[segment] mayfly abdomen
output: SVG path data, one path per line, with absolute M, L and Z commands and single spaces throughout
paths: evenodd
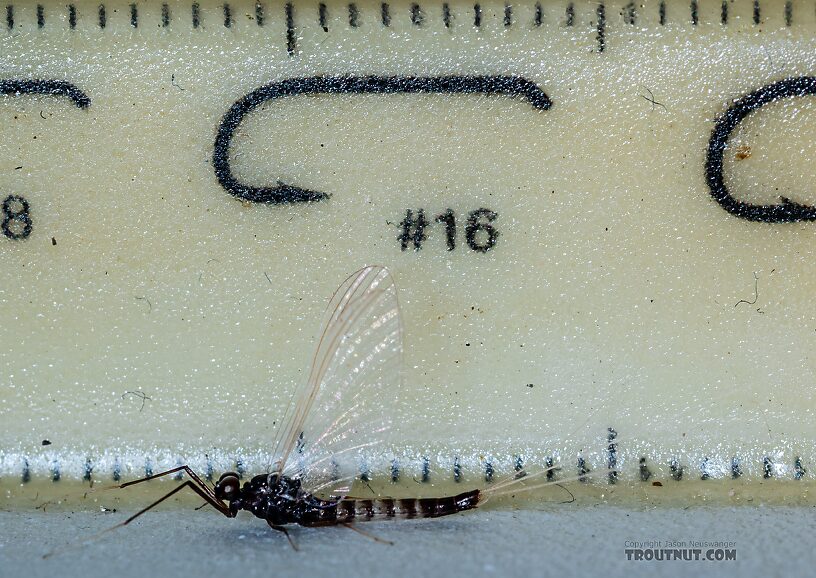
M 475 508 L 481 500 L 481 494 L 479 490 L 473 490 L 453 496 L 438 498 L 424 498 L 414 500 L 416 508 L 418 509 L 417 517 L 440 517 Z
M 397 499 L 384 498 L 367 500 L 357 499 L 349 499 L 340 501 L 336 507 L 336 523 L 342 523 L 399 518 L 407 519 L 418 518 L 431 518 L 449 515 L 474 508 L 478 505 L 480 498 L 480 490 L 474 490 L 457 495 L 439 498 Z M 318 524 L 326 522 L 325 515 L 322 520 L 314 520 Z M 310 525 L 307 520 L 304 525 Z

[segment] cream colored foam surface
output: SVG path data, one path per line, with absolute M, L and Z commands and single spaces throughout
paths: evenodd
M 162 27 L 161 3 L 139 3 L 137 28 L 132 28 L 129 3 L 107 3 L 106 27 L 98 27 L 98 2 L 77 2 L 75 30 L 62 3 L 45 2 L 42 29 L 33 3 L 14 4 L 14 30 L 0 32 L 1 78 L 71 81 L 92 99 L 87 110 L 53 96 L 0 96 L 0 195 L 22 195 L 29 203 L 33 232 L 24 240 L 0 239 L 0 477 L 13 488 L 23 476 L 79 480 L 90 463 L 93 479 L 109 480 L 118 467 L 124 480 L 182 462 L 220 472 L 240 461 L 249 473 L 263 469 L 286 402 L 307 369 L 323 309 L 336 286 L 352 271 L 373 262 L 390 267 L 399 288 L 405 327 L 405 384 L 378 402 L 396 425 L 387 450 L 371 457 L 374 479 L 386 479 L 393 457 L 406 477 L 419 477 L 424 457 L 436 482 L 450 481 L 457 459 L 465 482 L 482 479 L 486 459 L 500 472 L 512 471 L 516 455 L 539 467 L 551 456 L 565 478 L 576 474 L 579 455 L 595 471 L 607 467 L 606 428 L 617 430 L 619 476 L 639 483 L 639 458 L 666 487 L 674 460 L 687 483 L 730 484 L 735 457 L 745 482 L 807 485 L 810 473 L 795 481 L 797 457 L 805 470 L 816 468 L 813 357 L 816 224 L 762 223 L 734 217 L 713 200 L 705 180 L 706 149 L 716 120 L 736 98 L 787 77 L 808 75 L 816 71 L 816 16 L 810 3 L 793 1 L 791 26 L 786 26 L 783 2 L 763 2 L 757 26 L 751 1 L 729 2 L 728 24 L 721 24 L 720 3 L 700 1 L 695 26 L 687 2 L 667 2 L 663 26 L 656 1 L 637 4 L 634 25 L 623 5 L 605 4 L 604 52 L 599 52 L 597 3 L 575 2 L 573 26 L 568 26 L 567 3 L 543 1 L 541 26 L 536 26 L 534 2 L 512 4 L 512 25 L 504 25 L 504 5 L 485 1 L 477 28 L 472 4 L 450 1 L 451 26 L 444 26 L 441 3 L 421 4 L 422 25 L 412 24 L 410 4 L 393 2 L 389 27 L 382 26 L 379 3 L 358 2 L 358 27 L 348 25 L 348 5 L 329 2 L 324 33 L 315 2 L 294 3 L 294 55 L 287 52 L 285 5 L 268 1 L 259 27 L 253 2 L 230 2 L 231 27 L 225 27 L 222 3 L 202 1 L 196 29 L 188 2 L 169 2 L 170 26 Z M 245 94 L 274 81 L 316 75 L 440 76 L 518 75 L 538 85 L 553 101 L 546 111 L 517 96 L 433 94 L 308 95 L 270 101 L 247 116 L 235 134 L 231 159 L 235 176 L 258 187 L 283 182 L 332 195 L 314 204 L 243 204 L 218 184 L 211 160 L 217 127 L 229 107 Z M 782 197 L 815 204 L 816 98 L 782 99 L 748 116 L 732 134 L 725 156 L 725 183 L 741 202 L 774 204 Z M 467 214 L 482 207 L 496 212 L 497 244 L 485 254 L 467 247 Z M 398 239 L 407 208 L 429 220 L 421 250 L 402 251 Z M 449 208 L 457 220 L 455 250 L 446 250 L 445 226 L 433 219 Z

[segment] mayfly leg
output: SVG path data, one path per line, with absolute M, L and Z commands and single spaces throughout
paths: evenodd
M 299 548 L 296 543 L 291 536 L 289 532 L 285 526 L 281 525 L 275 524 L 269 520 L 267 520 L 270 527 L 275 530 L 283 533 L 287 538 L 291 547 L 296 551 L 299 551 Z
M 121 525 L 126 525 L 143 514 L 186 487 L 190 487 L 192 490 L 220 512 L 228 517 L 234 517 L 228 506 L 218 499 L 210 488 L 205 484 L 202 479 L 186 465 L 182 465 L 160 473 L 129 482 L 120 485 L 119 488 L 124 488 L 181 471 L 185 471 L 189 475 L 191 479 L 180 485 L 156 501 L 124 521 Z
M 187 472 L 191 479 L 178 486 L 159 499 L 122 522 L 108 528 L 72 546 L 71 545 L 46 553 L 42 558 L 48 558 L 55 554 L 75 546 L 85 544 L 98 539 L 110 532 L 127 525 L 140 516 L 188 486 L 208 503 L 227 517 L 234 517 L 228 506 L 218 499 L 209 487 L 185 464 L 166 471 L 119 485 L 111 488 L 123 488 L 181 471 Z
M 394 545 L 394 542 L 378 537 L 357 527 L 354 524 L 347 522 L 341 523 L 341 525 L 358 533 L 359 534 L 376 542 L 390 545 Z

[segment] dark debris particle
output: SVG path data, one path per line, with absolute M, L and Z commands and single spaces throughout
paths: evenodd
M 52 444 L 53 443 L 49 440 L 47 439 L 43 439 L 41 443 L 42 446 L 47 446 Z
M 56 246 L 57 244 L 57 242 L 54 236 L 53 238 L 52 236 L 51 240 L 52 246 Z
M 535 387 L 534 386 L 534 384 L 530 383 L 526 384 L 526 387 L 531 388 Z
M 662 487 L 664 485 L 659 481 L 654 481 L 653 483 L 652 481 L 652 486 L 658 487 Z

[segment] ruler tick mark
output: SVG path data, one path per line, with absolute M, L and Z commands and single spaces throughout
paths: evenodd
M 569 2 L 566 7 L 565 23 L 567 27 L 572 27 L 575 23 L 575 10 L 573 2 Z
M 68 7 L 68 20 L 70 29 L 75 29 L 77 20 L 77 13 L 75 5 L 71 4 Z
M 40 29 L 44 27 L 45 23 L 44 7 L 39 3 L 36 8 L 37 21 L 37 25 Z
M 183 477 L 183 470 L 178 471 L 173 477 L 177 481 L 182 479 Z M 176 459 L 176 466 L 177 468 L 181 468 L 184 464 L 180 457 Z
M 447 2 L 442 4 L 442 9 L 443 23 L 446 28 L 451 28 L 451 13 L 449 4 Z
M 200 24 L 200 7 L 198 3 L 193 3 L 191 6 L 191 13 L 192 25 L 194 29 L 198 28 Z
M 760 4 L 759 0 L 754 0 L 753 5 L 753 22 L 755 25 L 759 25 L 761 21 L 761 13 Z
M 728 22 L 728 16 L 729 12 L 728 9 L 728 0 L 723 0 L 721 6 L 721 24 L 725 26 Z
M 671 460 L 670 464 L 670 468 L 671 476 L 674 481 L 681 481 L 683 477 L 683 473 L 684 469 L 676 458 Z
M 794 462 L 794 478 L 797 480 L 801 480 L 808 471 L 803 467 L 802 463 L 801 458 L 797 456 Z
M 787 0 L 784 7 L 784 14 L 786 26 L 789 27 L 792 25 L 793 11 L 793 5 L 791 0 Z
M 598 52 L 602 54 L 605 50 L 605 27 L 606 23 L 605 12 L 605 5 L 602 3 L 597 6 L 597 34 Z
M 167 3 L 162 3 L 161 22 L 161 26 L 165 28 L 169 27 L 170 21 L 170 14 L 169 7 Z
M 6 8 L 6 22 L 8 30 L 11 31 L 14 26 L 14 9 L 12 5 L 8 5 Z
M 484 478 L 485 482 L 490 483 L 492 482 L 495 473 L 495 469 L 492 462 L 492 458 L 488 458 L 485 462 L 484 471 Z
M 256 2 L 255 7 L 255 21 L 258 26 L 264 26 L 264 7 L 260 2 Z
M 699 467 L 700 471 L 700 479 L 703 481 L 709 480 L 711 477 L 711 472 L 710 461 L 709 457 L 704 457 L 704 458 Z
M 733 457 L 731 463 L 731 478 L 734 479 L 741 477 L 742 473 L 741 462 L 738 457 Z
M 424 19 L 424 15 L 420 7 L 417 3 L 412 4 L 410 9 L 411 17 L 411 21 L 413 25 L 418 26 L 422 26 Z
M 286 31 L 287 52 L 290 56 L 294 56 L 296 51 L 296 37 L 294 27 L 294 11 L 293 4 L 290 2 L 285 5 Z
M 212 482 L 214 474 L 214 470 L 213 465 L 211 458 L 207 455 L 205 455 L 206 461 L 205 478 L 208 481 Z
M 130 6 L 130 23 L 131 27 L 136 28 L 138 27 L 138 8 L 136 3 L 132 3 Z
M 319 24 L 324 32 L 328 32 L 327 19 L 327 7 L 325 3 L 320 3 L 318 7 L 318 12 Z
M 664 0 L 660 0 L 662 1 L 659 4 L 659 23 L 661 26 L 666 24 L 666 5 Z
M 556 470 L 561 468 L 556 468 L 554 465 L 554 460 L 552 456 L 548 456 L 545 460 L 546 480 L 549 482 L 553 481 L 555 477 Z
M 647 458 L 642 456 L 639 460 L 639 476 L 641 481 L 646 482 L 651 478 L 652 474 L 647 465 Z
M 482 20 L 482 14 L 481 5 L 477 3 L 474 6 L 474 26 L 477 28 L 481 26 Z
M 359 27 L 359 9 L 355 3 L 350 3 L 348 6 L 348 11 L 349 25 L 354 28 Z
M 383 26 L 389 27 L 391 23 L 390 8 L 387 3 L 381 3 L 381 21 Z
M 93 467 L 93 463 L 89 456 L 85 463 L 83 475 L 83 480 L 92 483 Z
M 774 465 L 770 457 L 764 457 L 763 460 L 763 479 L 770 479 L 773 475 L 773 467 Z
M 513 19 L 512 6 L 507 2 L 504 7 L 504 18 L 503 22 L 505 27 L 508 27 L 512 26 Z
M 370 484 L 373 478 L 372 476 L 372 472 L 368 464 L 364 460 L 359 469 L 360 474 L 359 479 L 366 484 Z
M 400 476 L 400 469 L 399 462 L 395 457 L 391 463 L 391 473 L 390 477 L 392 483 L 398 483 Z
M 543 20 L 543 11 L 541 3 L 537 2 L 535 5 L 534 20 L 534 25 L 537 27 L 541 27 Z
M 699 19 L 699 13 L 698 4 L 697 0 L 691 0 L 690 9 L 691 22 L 694 26 L 698 25 Z
M 622 13 L 623 17 L 625 23 L 629 25 L 636 25 L 636 7 L 634 2 L 629 2 L 624 8 Z
M 586 474 L 590 471 L 583 456 L 578 456 L 577 462 L 578 480 L 583 483 L 588 481 Z
M 232 13 L 230 5 L 226 2 L 223 6 L 224 23 L 224 27 L 231 28 L 232 24 Z
M 104 4 L 100 4 L 98 11 L 98 25 L 100 29 L 104 29 L 106 26 L 107 17 L 106 19 L 106 9 Z

